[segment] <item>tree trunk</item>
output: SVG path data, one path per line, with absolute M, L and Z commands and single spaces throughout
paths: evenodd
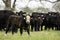
M 11 10 L 11 0 L 3 0 L 3 1 L 5 4 L 5 9 L 7 10 Z
M 11 9 L 14 11 L 15 9 L 15 4 L 16 0 L 14 0 L 14 1 L 13 5 Z

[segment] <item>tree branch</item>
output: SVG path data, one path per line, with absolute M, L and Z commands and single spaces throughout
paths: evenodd
M 5 3 L 6 3 L 6 0 L 1 0 Z
M 59 0 L 52 2 L 48 0 L 44 0 L 52 3 L 54 3 L 60 1 L 60 0 Z M 39 0 L 41 1 L 43 0 Z
M 16 0 L 14 0 L 13 5 L 11 9 L 12 10 L 14 11 L 15 9 L 15 4 Z
M 52 3 L 59 2 L 60 0 L 58 0 L 54 2 L 48 1 Z
M 13 7 L 14 9 L 15 5 L 16 0 L 14 0 Z

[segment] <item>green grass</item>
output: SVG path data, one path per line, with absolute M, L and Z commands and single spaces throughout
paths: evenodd
M 0 40 L 60 40 L 60 31 L 55 31 L 49 30 L 51 31 L 44 31 L 34 32 L 30 32 L 30 36 L 26 33 L 28 32 L 24 32 L 22 36 L 21 36 L 19 32 L 14 34 L 13 36 L 11 33 L 11 32 L 6 35 L 8 36 L 5 36 L 5 32 L 4 31 L 0 31 Z

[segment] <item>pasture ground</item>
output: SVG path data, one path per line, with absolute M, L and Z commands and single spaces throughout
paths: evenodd
M 54 31 L 50 30 L 48 31 L 44 31 L 34 32 L 30 32 L 30 36 L 26 33 L 28 32 L 24 32 L 22 36 L 20 35 L 19 30 L 17 34 L 16 32 L 13 36 L 11 33 L 11 32 L 6 35 L 8 36 L 5 36 L 5 32 L 4 31 L 0 31 L 0 40 L 60 40 L 60 31 Z

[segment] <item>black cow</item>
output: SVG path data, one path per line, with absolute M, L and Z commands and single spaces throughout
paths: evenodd
M 26 16 L 23 14 L 26 14 L 26 12 L 21 11 L 16 13 L 19 15 L 10 15 L 8 21 L 7 21 L 6 34 L 7 34 L 10 29 L 12 30 L 12 34 L 14 34 L 15 31 L 16 33 L 19 27 L 20 29 L 21 36 L 23 33 L 23 28 L 26 32 L 27 30 L 28 35 L 30 35 L 30 26 L 29 28 L 30 24 L 30 15 L 28 13 Z
M 33 31 L 34 25 L 34 21 L 33 16 L 31 16 L 30 23 L 31 27 L 31 31 Z
M 20 32 L 22 36 L 23 32 L 23 28 L 26 32 L 27 30 L 28 35 L 30 35 L 30 15 L 29 14 L 25 14 L 27 13 L 25 12 L 20 11 L 18 14 L 22 16 L 22 19 L 20 27 Z M 29 18 L 28 19 L 28 17 L 29 17 Z
M 35 31 L 39 31 L 41 29 L 39 28 L 43 28 L 41 27 L 40 27 L 43 21 L 44 15 L 46 14 L 43 13 L 33 12 L 31 18 L 31 31 L 32 31 L 34 27 Z
M 6 22 L 7 22 L 9 16 L 14 14 L 15 13 L 10 10 L 0 10 L 0 30 L 3 30 L 1 29 L 5 30 L 6 26 Z
M 45 30 L 52 28 L 52 29 L 56 28 L 57 24 L 56 26 L 56 23 L 59 24 L 57 23 L 58 19 L 57 20 L 58 16 L 57 18 L 58 14 L 57 12 L 48 12 L 48 13 L 43 21 L 42 25 L 45 25 Z
M 22 18 L 22 16 L 15 15 L 11 15 L 10 17 L 9 15 L 9 18 L 7 22 L 6 33 L 6 35 L 9 30 L 11 27 L 12 33 L 13 35 L 15 31 L 16 33 L 21 24 Z

